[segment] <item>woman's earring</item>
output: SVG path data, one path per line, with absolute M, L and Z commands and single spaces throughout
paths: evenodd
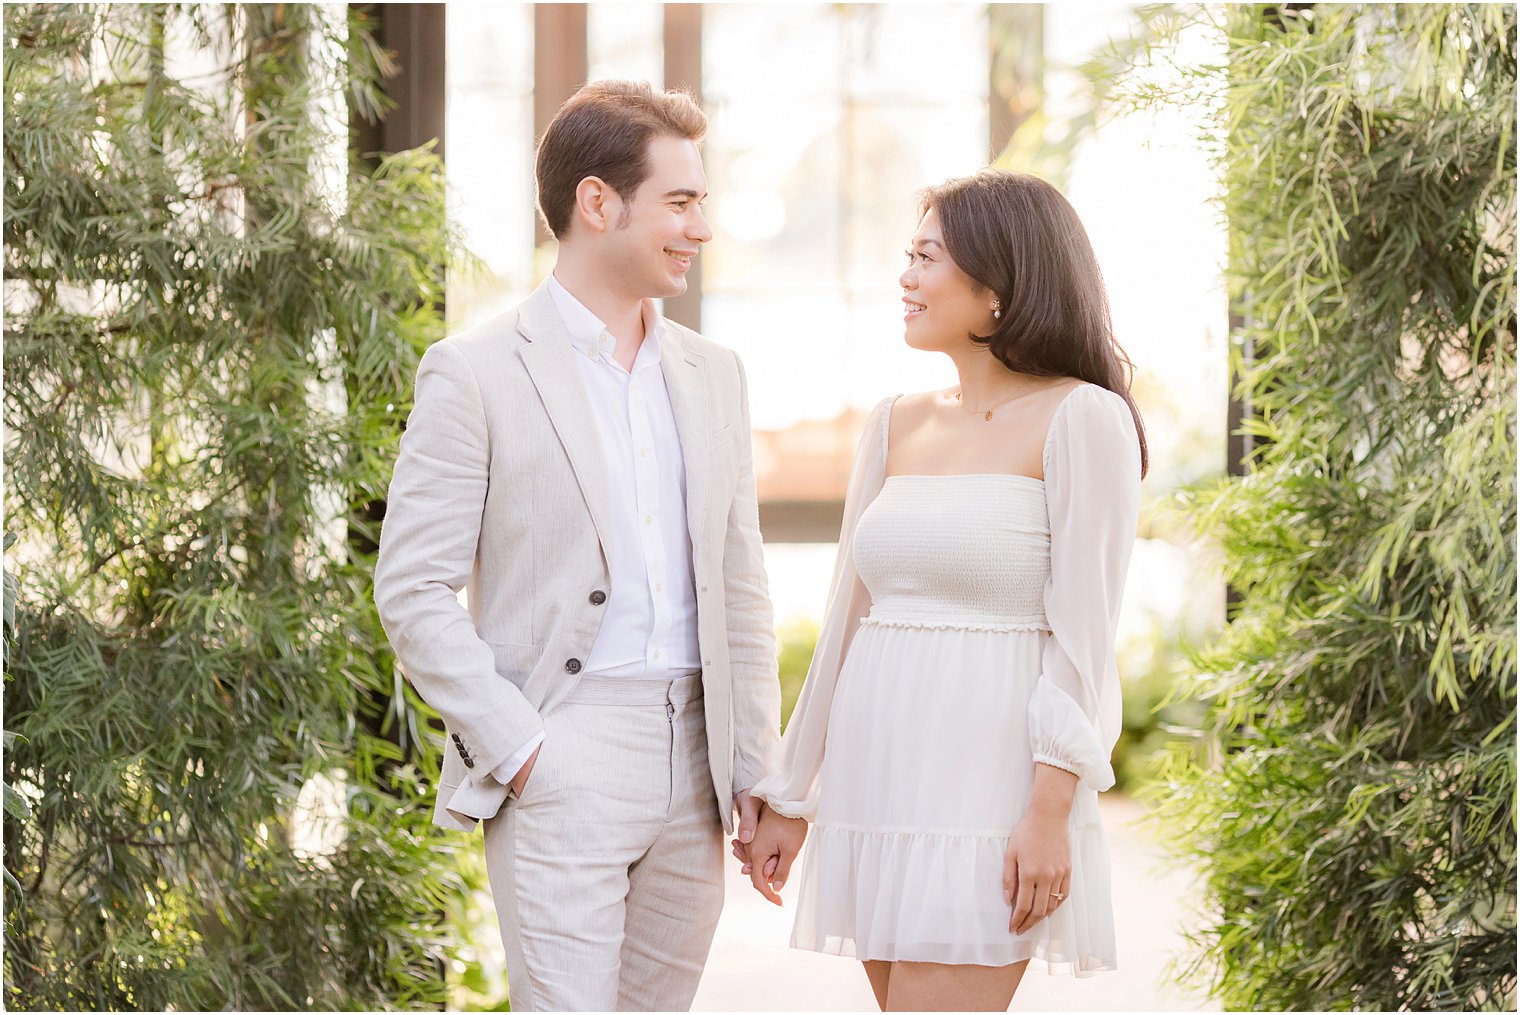
M 995 319 L 1001 319 L 1001 303 L 994 301 L 993 306 L 993 315 Z

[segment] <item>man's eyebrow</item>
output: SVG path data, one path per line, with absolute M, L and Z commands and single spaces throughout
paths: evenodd
M 690 189 L 678 189 L 670 191 L 663 195 L 663 199 L 667 199 L 675 197 L 682 197 L 690 199 L 699 199 L 705 196 L 694 190 Z

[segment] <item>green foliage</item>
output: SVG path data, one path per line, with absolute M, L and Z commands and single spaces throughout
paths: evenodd
M 9 681 L 9 663 L 15 625 L 15 604 L 19 585 L 11 571 L 7 568 L 3 570 L 3 657 L 5 661 L 5 679 Z M 3 811 L 6 821 L 19 825 L 31 818 L 31 804 L 23 794 L 7 780 L 3 785 Z M 10 914 L 20 902 L 20 884 L 7 866 L 3 871 L 3 894 L 5 911 Z M 3 733 L 4 751 L 9 752 L 16 743 L 25 740 L 8 730 Z M 4 536 L 4 549 L 8 554 L 16 539 L 15 533 L 6 532 Z
M 382 54 L 362 22 L 309 5 L 26 5 L 5 7 L 4 141 L 6 513 L 21 537 L 9 560 L 21 580 L 5 684 L 6 736 L 5 866 L 25 896 L 6 895 L 5 1000 L 9 1007 L 75 1009 L 417 1008 L 443 1001 L 444 902 L 462 889 L 429 822 L 430 789 L 421 775 L 437 758 L 423 711 L 398 678 L 371 603 L 368 504 L 382 498 L 406 407 L 401 401 L 422 348 L 442 334 L 441 275 L 449 251 L 440 163 L 425 151 L 387 157 L 373 173 L 348 174 L 342 105 L 376 111 Z M 312 846 L 316 819 L 296 800 L 319 785 L 336 786 L 337 841 Z M 30 816 L 11 806 L 13 785 L 30 801 Z
M 787 726 L 799 696 L 809 668 L 819 632 L 818 622 L 807 620 L 795 620 L 785 625 L 777 632 L 778 650 L 778 673 L 782 695 L 781 719 L 783 731 Z
M 1119 646 L 1119 665 L 1122 681 L 1122 727 L 1112 755 L 1118 792 L 1138 795 L 1155 776 L 1164 756 L 1179 739 L 1187 737 L 1200 723 L 1204 705 L 1185 696 L 1189 638 L 1195 636 L 1184 618 L 1161 618 L 1152 616 L 1146 634 Z
M 1511 5 L 1423 5 L 1316 5 L 1304 12 L 1241 4 L 1214 10 L 1229 54 L 1225 64 L 1195 70 L 1175 99 L 1213 103 L 1231 232 L 1231 291 L 1244 316 L 1234 365 L 1254 413 L 1245 426 L 1260 441 L 1248 476 L 1196 492 L 1191 505 L 1203 528 L 1221 540 L 1227 579 L 1241 596 L 1225 633 L 1201 656 L 1193 680 L 1210 705 L 1198 748 L 1174 750 L 1157 793 L 1162 828 L 1204 867 L 1206 901 L 1189 970 L 1232 1009 L 1512 1009 L 1515 1002 L 1515 614 L 1515 215 L 1516 13 Z
M 457 858 L 458 869 L 471 889 L 451 898 L 449 905 L 449 926 L 459 943 L 451 954 L 451 967 L 449 979 L 448 1009 L 462 1011 L 510 1011 L 510 1002 L 498 918 L 488 881 L 483 850 L 462 851 Z

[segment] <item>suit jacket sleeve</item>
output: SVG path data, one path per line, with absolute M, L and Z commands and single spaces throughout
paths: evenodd
M 751 789 L 770 765 L 779 745 L 780 700 L 773 617 L 764 566 L 755 481 L 746 376 L 742 364 L 735 356 L 738 373 L 740 421 L 734 439 L 739 468 L 737 485 L 730 509 L 724 547 L 724 579 L 734 722 L 733 793 Z
M 481 638 L 457 594 L 469 579 L 477 550 L 489 476 L 490 442 L 480 387 L 464 355 L 448 341 L 430 346 L 419 365 L 414 405 L 391 482 L 375 578 L 375 597 L 380 617 L 405 674 L 458 738 L 451 746 L 467 758 L 470 783 L 496 785 L 491 771 L 544 728 L 542 718 L 514 684 L 496 673 L 492 650 Z
M 853 536 L 861 514 L 881 490 L 885 476 L 886 433 L 895 396 L 885 400 L 872 411 L 857 452 L 847 493 L 835 572 L 823 623 L 802 691 L 782 742 L 781 758 L 751 792 L 779 814 L 813 820 L 817 810 L 817 781 L 824 754 L 826 734 L 840 671 L 853 638 L 872 601 L 854 565 Z

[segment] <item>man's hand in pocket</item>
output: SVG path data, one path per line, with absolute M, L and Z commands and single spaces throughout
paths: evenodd
M 527 783 L 543 745 L 540 744 L 510 782 L 510 788 L 513 796 L 519 799 Z

